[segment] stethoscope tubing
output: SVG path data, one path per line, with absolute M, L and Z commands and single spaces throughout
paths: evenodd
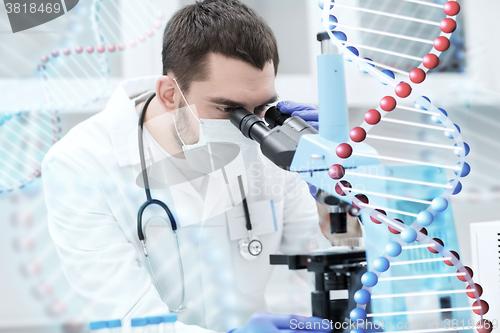
M 151 205 L 158 205 L 165 211 L 169 219 L 175 239 L 177 252 L 178 252 L 178 259 L 180 270 L 182 290 L 180 303 L 177 309 L 170 311 L 175 312 L 180 312 L 186 309 L 184 304 L 185 300 L 185 284 L 184 273 L 177 234 L 177 224 L 171 211 L 165 203 L 156 199 L 152 199 L 151 193 L 150 191 L 144 152 L 143 131 L 145 114 L 148 106 L 152 100 L 157 95 L 154 92 L 146 101 L 142 109 L 139 119 L 139 125 L 138 138 L 140 158 L 143 181 L 147 200 L 140 207 L 137 214 L 137 227 L 138 237 L 142 244 L 144 253 L 153 281 L 162 301 L 166 304 L 164 297 L 155 275 L 149 256 L 146 245 L 146 241 L 143 229 L 143 216 L 145 209 Z

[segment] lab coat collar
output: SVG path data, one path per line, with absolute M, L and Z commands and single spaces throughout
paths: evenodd
M 125 81 L 120 84 L 111 97 L 107 104 L 104 112 L 115 153 L 120 167 L 124 167 L 139 164 L 140 160 L 137 142 L 136 147 L 137 149 L 131 152 L 129 144 L 129 138 L 135 134 L 136 142 L 137 140 L 137 134 L 139 117 L 136 111 L 134 102 L 131 98 L 139 95 L 150 90 L 154 90 L 159 76 L 150 76 L 137 78 Z M 147 155 L 145 159 L 150 159 Z

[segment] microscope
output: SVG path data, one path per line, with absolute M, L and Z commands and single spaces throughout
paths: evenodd
M 360 278 L 366 270 L 366 256 L 364 250 L 347 250 L 343 249 L 339 251 L 308 254 L 290 255 L 271 255 L 270 260 L 271 265 L 288 265 L 289 269 L 306 269 L 315 274 L 315 291 L 311 294 L 313 315 L 337 323 L 348 322 L 349 313 L 355 306 L 353 299 L 353 293 L 361 287 Z M 232 112 L 230 120 L 246 137 L 258 142 L 264 155 L 281 168 L 289 170 L 299 141 L 303 134 L 318 134 L 317 130 L 298 117 L 293 117 L 281 113 L 278 108 L 272 107 L 266 112 L 265 119 L 269 126 L 259 117 L 242 108 L 237 109 Z M 316 198 L 319 203 L 328 205 L 330 225 L 330 233 L 335 234 L 347 233 L 347 215 L 349 211 L 357 212 L 356 208 L 321 189 L 316 192 Z
M 265 113 L 265 123 L 261 118 L 242 108 L 234 110 L 231 114 L 230 120 L 242 133 L 246 137 L 259 143 L 262 153 L 280 168 L 301 173 L 317 174 L 322 172 L 322 177 L 328 177 L 326 172 L 331 164 L 327 155 L 335 158 L 332 143 L 347 141 L 348 132 L 347 113 L 344 81 L 343 58 L 338 54 L 330 54 L 331 50 L 327 32 L 318 35 L 318 40 L 323 43 L 322 50 L 327 58 L 320 58 L 320 80 L 329 81 L 324 83 L 324 87 L 336 87 L 327 94 L 320 93 L 320 110 L 325 110 L 334 108 L 341 111 L 334 111 L 323 117 L 320 111 L 320 133 L 299 117 L 282 114 L 277 107 L 272 107 Z M 366 272 L 366 255 L 364 249 L 360 248 L 332 247 L 330 251 L 306 254 L 290 255 L 271 255 L 270 260 L 271 265 L 288 265 L 289 269 L 306 269 L 315 274 L 315 291 L 311 294 L 313 316 L 327 319 L 333 323 L 349 322 L 349 312 L 357 305 L 353 300 L 354 292 L 361 287 L 360 276 Z M 348 230 L 348 214 L 357 218 L 360 214 L 359 210 L 337 196 L 318 187 L 315 198 L 320 204 L 327 205 L 331 234 L 345 234 Z M 310 156 L 311 160 L 322 161 L 324 166 L 317 167 L 308 163 L 308 159 L 298 162 L 296 153 L 300 142 L 304 143 L 303 139 L 308 137 L 321 140 L 325 148 L 323 153 Z M 344 115 L 340 117 L 332 117 L 331 114 Z M 335 327 L 336 332 L 344 329 Z

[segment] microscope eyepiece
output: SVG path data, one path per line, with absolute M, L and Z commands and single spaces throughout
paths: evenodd
M 281 111 L 275 106 L 273 106 L 266 111 L 265 118 L 266 122 L 273 128 L 277 126 L 282 126 L 285 120 L 291 117 L 290 116 L 290 115 L 279 112 Z
M 270 130 L 266 125 L 261 118 L 243 108 L 237 108 L 231 112 L 230 119 L 231 123 L 239 129 L 245 137 L 249 138 L 256 141 L 260 144 L 262 142 L 264 135 L 270 131 Z
M 317 130 L 311 126 L 305 121 L 299 117 L 291 117 L 280 112 L 278 108 L 272 107 L 266 113 L 265 119 L 270 124 L 269 128 L 261 118 L 243 108 L 238 108 L 232 111 L 230 116 L 230 120 L 233 125 L 241 131 L 244 136 L 257 142 L 260 146 L 262 153 L 269 159 L 278 166 L 284 169 L 288 170 L 291 164 L 301 136 L 305 134 L 318 134 Z

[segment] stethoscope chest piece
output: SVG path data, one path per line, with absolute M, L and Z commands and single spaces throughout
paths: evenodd
M 239 240 L 239 248 L 241 256 L 245 259 L 249 260 L 253 260 L 257 258 L 262 252 L 263 248 L 261 241 L 256 237 L 250 237 L 248 238 L 244 238 Z

